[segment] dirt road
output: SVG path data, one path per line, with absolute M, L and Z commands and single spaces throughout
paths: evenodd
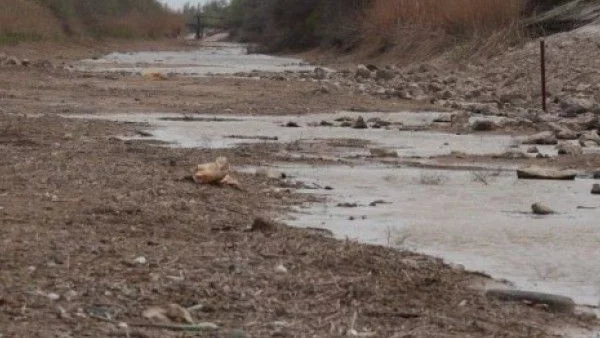
M 379 99 L 342 90 L 332 95 L 315 94 L 315 83 L 249 79 L 173 77 L 163 81 L 151 81 L 138 76 L 77 73 L 57 67 L 58 56 L 36 50 L 15 48 L 12 52 L 36 61 L 45 57 L 54 66 L 4 67 L 0 79 L 0 326 L 1 337 L 180 337 L 194 334 L 137 325 L 153 323 L 140 315 L 146 308 L 174 303 L 189 308 L 195 321 L 215 323 L 219 328 L 212 336 L 237 337 L 294 336 L 343 336 L 413 337 L 550 336 L 569 328 L 592 329 L 597 322 L 586 315 L 561 314 L 520 303 L 502 303 L 484 298 L 480 286 L 491 280 L 444 264 L 439 260 L 413 253 L 331 239 L 322 232 L 296 229 L 278 223 L 265 230 L 250 228 L 255 217 L 272 217 L 316 197 L 298 194 L 277 178 L 238 173 L 243 190 L 212 186 L 198 186 L 189 179 L 193 166 L 224 155 L 237 165 L 250 165 L 273 160 L 268 148 L 242 146 L 228 150 L 170 148 L 143 141 L 123 141 L 122 136 L 135 134 L 138 125 L 61 118 L 56 114 L 77 113 L 161 111 L 254 114 L 302 113 L 351 109 L 398 110 L 409 106 L 404 101 Z M 60 52 L 66 63 L 85 55 L 85 51 L 66 48 Z

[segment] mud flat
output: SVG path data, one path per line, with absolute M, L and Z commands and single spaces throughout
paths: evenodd
M 600 236 L 595 220 L 600 208 L 600 201 L 588 192 L 594 180 L 581 178 L 571 182 L 531 181 L 517 179 L 513 164 L 495 166 L 482 163 L 479 168 L 438 170 L 402 165 L 379 164 L 369 156 L 369 148 L 385 148 L 396 152 L 400 158 L 422 158 L 433 164 L 431 157 L 457 152 L 468 154 L 495 154 L 507 151 L 514 143 L 514 137 L 503 135 L 462 135 L 425 131 L 400 131 L 395 128 L 358 130 L 350 128 L 317 126 L 318 121 L 334 121 L 340 117 L 378 119 L 405 126 L 429 125 L 441 113 L 341 113 L 303 116 L 230 116 L 216 121 L 207 116 L 197 116 L 198 121 L 178 121 L 165 114 L 141 115 L 100 115 L 93 118 L 150 123 L 155 138 L 185 147 L 224 148 L 251 141 L 227 138 L 227 134 L 276 136 L 277 140 L 269 143 L 291 144 L 305 142 L 313 144 L 302 152 L 303 158 L 354 159 L 351 165 L 280 163 L 267 167 L 270 171 L 283 173 L 312 187 L 333 187 L 333 191 L 316 190 L 327 197 L 327 202 L 304 207 L 285 222 L 302 227 L 320 227 L 330 230 L 339 238 L 348 238 L 361 242 L 409 249 L 443 258 L 449 262 L 514 282 L 518 288 L 568 295 L 581 304 L 596 306 L 599 298 L 600 266 L 594 260 L 578 259 L 595 254 Z M 363 141 L 369 146 L 322 153 L 321 142 L 346 139 Z M 542 217 L 532 215 L 529 206 L 540 200 L 558 210 L 558 215 Z M 299 128 L 287 128 L 284 123 L 291 120 L 297 122 Z M 293 149 L 285 152 L 288 157 L 301 157 Z M 337 206 L 345 203 L 353 207 L 347 208 Z M 315 189 L 307 189 L 305 193 L 315 193 Z M 543 148 L 550 154 L 552 147 Z

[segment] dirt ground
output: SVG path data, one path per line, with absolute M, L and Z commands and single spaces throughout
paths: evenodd
M 598 322 L 585 315 L 560 314 L 519 303 L 503 303 L 485 298 L 479 286 L 490 281 L 487 277 L 448 266 L 439 260 L 414 253 L 332 239 L 321 231 L 296 229 L 279 224 L 253 230 L 251 226 L 256 217 L 272 218 L 314 198 L 285 187 L 283 180 L 236 172 L 243 189 L 197 185 L 190 180 L 191 167 L 225 155 L 236 165 L 255 165 L 273 159 L 269 149 L 254 146 L 225 150 L 167 148 L 150 142 L 120 140 L 119 136 L 135 133 L 139 125 L 62 118 L 56 114 L 138 111 L 162 111 L 255 114 L 300 113 L 368 107 L 372 110 L 398 109 L 408 104 L 397 100 L 384 100 L 343 91 L 332 95 L 313 94 L 315 83 L 221 78 L 172 78 L 165 81 L 150 81 L 134 76 L 111 76 L 75 73 L 56 67 L 0 68 L 0 278 L 0 337 L 271 337 L 375 336 L 380 337 L 548 337 L 566 328 L 592 329 Z M 196 321 L 214 323 L 220 328 L 209 332 L 183 332 L 146 325 L 156 323 L 143 318 L 141 313 L 150 306 L 165 306 L 172 303 L 187 307 Z M 45 54 L 40 46 L 12 47 L 12 53 L 35 60 L 46 59 L 54 65 L 110 49 L 126 49 L 115 44 L 101 47 L 67 47 Z M 149 48 L 143 45 L 126 48 Z

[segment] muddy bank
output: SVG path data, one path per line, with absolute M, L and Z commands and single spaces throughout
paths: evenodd
M 101 122 L 67 120 L 53 116 L 26 118 L 2 114 L 0 120 L 3 132 L 0 142 L 3 154 L 0 202 L 2 225 L 0 311 L 1 333 L 8 337 L 70 335 L 122 336 L 124 328 L 95 319 L 102 315 L 120 322 L 142 323 L 141 312 L 149 306 L 175 303 L 190 307 L 200 304 L 193 317 L 217 324 L 224 335 L 240 328 L 247 336 L 286 335 L 341 335 L 353 330 L 386 336 L 403 335 L 484 335 L 501 333 L 506 336 L 548 335 L 558 327 L 588 325 L 589 321 L 566 315 L 559 315 L 521 305 L 486 300 L 480 291 L 470 288 L 480 277 L 446 266 L 437 260 L 410 253 L 330 239 L 307 231 L 278 226 L 274 232 L 247 232 L 253 215 L 278 213 L 306 198 L 284 190 L 275 190 L 278 181 L 263 177 L 238 173 L 243 183 L 243 191 L 211 186 L 199 187 L 185 179 L 190 167 L 219 155 L 227 155 L 238 165 L 251 165 L 263 158 L 263 154 L 236 149 L 219 151 L 163 148 L 141 142 L 124 142 L 109 136 L 132 132 L 132 126 Z M 132 327 L 131 333 L 142 336 L 176 336 L 172 332 Z M 286 272 L 275 268 L 283 264 Z

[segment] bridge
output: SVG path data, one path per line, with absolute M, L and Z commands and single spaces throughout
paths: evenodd
M 196 13 L 193 18 L 193 21 L 186 24 L 186 26 L 194 31 L 196 40 L 199 40 L 203 37 L 205 28 L 218 28 L 225 29 L 228 27 L 224 23 L 225 19 L 221 17 L 211 16 L 200 13 Z

